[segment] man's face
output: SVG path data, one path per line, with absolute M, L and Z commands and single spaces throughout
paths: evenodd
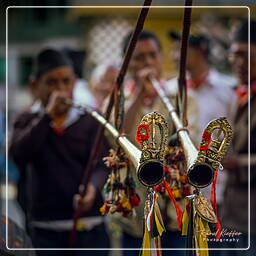
M 106 70 L 104 74 L 101 78 L 99 84 L 98 89 L 102 91 L 102 93 L 106 95 L 110 94 L 110 93 L 115 86 L 117 75 L 118 77 L 118 69 L 114 67 L 110 66 L 106 69 Z
M 188 71 L 193 72 L 193 70 L 197 68 L 198 62 L 202 63 L 202 61 L 205 61 L 205 57 L 201 49 L 196 47 L 188 46 L 187 54 L 187 58 L 186 67 Z
M 240 83 L 244 84 L 248 84 L 248 54 L 249 48 L 247 43 L 241 42 L 235 42 L 231 45 L 230 54 L 230 61 L 232 65 L 233 70 L 239 80 Z M 250 53 L 251 53 L 250 60 L 251 60 L 250 67 L 250 78 L 251 82 L 256 80 L 256 44 L 251 44 Z
M 203 58 L 204 58 L 202 51 L 198 48 L 193 47 L 189 45 L 188 44 L 187 52 L 186 67 L 188 71 L 191 71 L 197 67 L 197 63 Z M 178 70 L 180 63 L 180 54 L 181 42 L 178 40 L 177 40 L 172 43 L 172 47 L 170 52 L 170 56 L 176 67 Z
M 75 82 L 75 76 L 73 70 L 69 67 L 68 67 L 62 66 L 64 67 L 59 67 L 45 73 L 43 73 L 35 82 L 37 99 L 38 97 L 42 102 L 44 106 L 47 106 L 50 96 L 54 91 L 61 91 L 65 92 L 68 96 L 68 97 L 72 98 L 72 94 Z
M 160 50 L 156 42 L 152 39 L 144 39 L 138 41 L 131 60 L 130 65 L 130 70 L 132 74 L 136 79 L 138 72 L 145 68 L 151 68 L 155 71 L 156 79 L 159 79 L 161 75 L 162 63 L 162 55 Z

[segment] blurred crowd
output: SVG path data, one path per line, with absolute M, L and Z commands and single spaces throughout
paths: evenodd
M 8 160 L 6 165 L 5 152 L 6 148 L 5 113 L 0 111 L 0 139 L 1 147 L 0 164 L 1 202 L 0 207 L 2 220 L 0 234 L 0 247 L 6 255 L 108 255 L 112 253 L 104 249 L 117 246 L 121 248 L 141 248 L 143 235 L 143 204 L 147 189 L 137 183 L 138 190 L 142 203 L 138 208 L 136 216 L 133 220 L 119 216 L 102 216 L 99 210 L 104 201 L 103 188 L 110 170 L 104 165 L 101 159 L 108 154 L 111 142 L 107 136 L 103 139 L 97 163 L 92 171 L 86 189 L 81 188 L 82 178 L 92 150 L 99 124 L 81 108 L 74 107 L 78 105 L 105 113 L 110 94 L 115 87 L 121 65 L 107 62 L 95 67 L 87 82 L 74 64 L 74 58 L 66 51 L 51 48 L 39 49 L 33 65 L 33 71 L 27 83 L 32 100 L 16 117 L 9 134 L 8 153 Z M 199 27 L 198 32 L 189 36 L 186 68 L 188 129 L 192 140 L 197 147 L 201 140 L 204 129 L 211 120 L 226 116 L 233 129 L 233 138 L 229 151 L 222 162 L 224 170 L 219 172 L 217 183 L 217 193 L 218 217 L 224 231 L 222 235 L 223 241 L 210 241 L 208 247 L 227 250 L 211 250 L 208 255 L 253 255 L 256 251 L 256 199 L 256 143 L 254 133 L 256 129 L 255 111 L 256 107 L 256 22 L 252 20 L 248 32 L 248 22 L 242 20 L 228 31 L 214 30 L 210 34 L 207 22 Z M 136 144 L 135 136 L 138 123 L 144 115 L 155 110 L 164 114 L 167 120 L 171 123 L 168 113 L 152 85 L 150 78 L 155 78 L 174 104 L 178 93 L 178 78 L 166 78 L 163 74 L 163 58 L 170 58 L 179 69 L 181 34 L 176 31 L 170 31 L 169 36 L 171 48 L 169 56 L 163 56 L 160 39 L 151 31 L 145 29 L 140 35 L 128 69 L 128 75 L 124 82 L 125 111 L 124 130 L 129 140 Z M 74 248 L 100 248 L 104 250 L 85 251 L 47 251 L 43 250 L 31 251 L 13 251 L 5 250 L 5 205 L 6 195 L 8 202 L 8 248 L 69 248 L 72 228 L 74 210 L 81 212 Z M 166 231 L 162 239 L 162 247 L 167 248 L 185 248 L 185 240 L 182 236 L 173 217 L 174 208 L 168 206 L 165 217 Z M 213 40 L 222 42 L 223 48 L 218 51 L 219 61 L 211 62 Z M 140 250 L 124 250 L 119 253 L 126 256 L 140 255 Z M 186 251 L 163 251 L 163 255 L 186 255 Z M 122 44 L 124 55 L 132 34 L 128 34 Z M 8 195 L 5 194 L 5 171 L 8 166 Z M 231 33 L 231 45 L 225 42 L 225 33 Z M 226 65 L 230 65 L 233 71 L 228 74 L 223 73 Z M 210 199 L 210 187 L 203 189 L 203 193 Z M 119 242 L 115 242 L 117 229 Z

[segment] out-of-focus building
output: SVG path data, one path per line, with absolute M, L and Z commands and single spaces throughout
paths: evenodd
M 66 0 L 40 1 L 32 0 L 26 1 L 26 6 L 22 6 L 24 1 L 16 1 L 16 7 L 7 8 L 8 34 L 8 73 L 9 101 L 8 110 L 14 111 L 26 105 L 30 100 L 27 93 L 27 82 L 32 69 L 32 59 L 41 48 L 50 46 L 60 49 L 67 48 L 79 51 L 85 51 L 85 62 L 83 75 L 86 80 L 92 69 L 97 65 L 107 61 L 120 63 L 122 56 L 121 43 L 124 37 L 134 26 L 140 10 L 138 7 L 142 5 L 143 0 L 128 0 L 124 1 L 112 0 L 96 0 L 92 1 L 82 0 Z M 229 45 L 228 32 L 236 20 L 248 17 L 248 9 L 242 5 L 241 8 L 227 7 L 241 4 L 238 0 L 221 1 L 201 0 L 194 0 L 193 6 L 206 6 L 203 8 L 194 8 L 192 12 L 192 22 L 191 33 L 201 32 L 208 33 L 214 40 L 219 42 L 219 48 L 213 48 L 219 68 L 226 69 L 225 65 L 221 66 L 225 59 L 225 50 Z M 183 1 L 176 1 L 158 0 L 153 2 L 145 24 L 145 28 L 152 30 L 158 35 L 163 45 L 164 63 L 164 77 L 170 78 L 176 75 L 176 70 L 170 59 L 169 54 L 171 43 L 167 34 L 171 30 L 181 31 L 182 27 L 183 7 Z M 2 32 L 0 36 L 0 91 L 4 92 L 5 84 L 5 36 Z M 256 10 L 252 0 L 245 2 L 251 9 L 251 13 Z M 2 16 L 0 25 L 4 32 L 5 21 Z M 4 105 L 5 97 L 1 92 L 1 105 Z M 214 8 L 206 7 L 220 5 L 225 8 Z M 105 6 L 114 6 L 109 8 Z M 124 8 L 115 7 L 120 6 Z

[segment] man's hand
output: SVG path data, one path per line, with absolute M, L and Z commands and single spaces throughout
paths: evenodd
M 238 156 L 234 154 L 228 154 L 223 158 L 222 163 L 223 167 L 228 170 L 232 170 L 233 171 L 238 169 L 239 167 Z
M 155 93 L 155 90 L 150 81 L 150 77 L 156 77 L 157 72 L 156 71 L 154 68 L 150 67 L 145 67 L 147 68 L 144 68 L 139 71 L 138 70 L 137 77 L 138 81 L 141 85 L 143 88 L 143 92 L 145 96 L 150 96 Z
M 87 187 L 86 193 L 84 197 L 83 198 L 78 194 L 77 194 L 74 196 L 73 201 L 74 209 L 79 211 L 80 212 L 85 212 L 89 211 L 92 207 L 93 206 L 96 195 L 96 188 L 90 182 Z M 83 186 L 82 184 L 79 188 L 80 191 L 83 190 Z
M 70 105 L 66 103 L 66 99 L 70 99 L 69 96 L 69 94 L 64 91 L 54 91 L 51 95 L 49 99 L 49 101 L 46 107 L 46 113 L 47 113 L 53 118 L 59 117 L 64 115 L 67 114 L 68 111 L 70 107 Z

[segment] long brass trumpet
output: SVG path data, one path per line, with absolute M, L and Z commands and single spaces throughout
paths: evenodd
M 164 174 L 163 163 L 157 159 L 153 158 L 145 160 L 146 156 L 144 150 L 140 150 L 124 136 L 119 134 L 117 130 L 103 117 L 99 113 L 95 111 L 86 111 L 94 118 L 105 127 L 105 128 L 122 148 L 127 156 L 130 160 L 136 169 L 137 174 L 138 178 L 142 184 L 149 187 L 154 186 L 158 184 L 162 181 Z
M 214 176 L 214 170 L 220 166 L 220 162 L 224 156 L 226 152 L 232 136 L 232 131 L 231 127 L 225 118 L 217 119 L 209 123 L 206 129 L 208 131 L 210 138 L 214 130 L 218 129 L 224 133 L 224 140 L 221 142 L 218 141 L 218 138 L 213 140 L 209 144 L 209 149 L 202 151 L 198 151 L 195 147 L 190 138 L 187 130 L 183 126 L 172 104 L 162 88 L 160 87 L 159 83 L 155 78 L 150 78 L 151 82 L 153 86 L 157 92 L 160 98 L 166 107 L 173 122 L 177 131 L 178 136 L 182 145 L 186 160 L 187 164 L 187 174 L 188 180 L 190 184 L 197 188 L 202 188 L 206 187 L 212 183 Z M 205 138 L 202 139 L 201 146 L 206 144 Z
M 79 108 L 89 114 L 99 122 L 109 133 L 112 137 L 121 147 L 124 151 L 127 156 L 136 169 L 137 176 L 140 182 L 144 185 L 148 187 L 154 186 L 158 184 L 162 181 L 164 174 L 163 164 L 156 156 L 155 159 L 153 154 L 152 157 L 147 157 L 149 152 L 149 151 L 142 148 L 142 151 L 140 150 L 123 135 L 120 135 L 118 131 L 101 115 L 98 112 L 85 107 L 78 104 L 73 103 L 72 100 L 65 100 L 66 104 L 72 105 L 74 107 Z M 157 117 L 159 118 L 159 113 Z

